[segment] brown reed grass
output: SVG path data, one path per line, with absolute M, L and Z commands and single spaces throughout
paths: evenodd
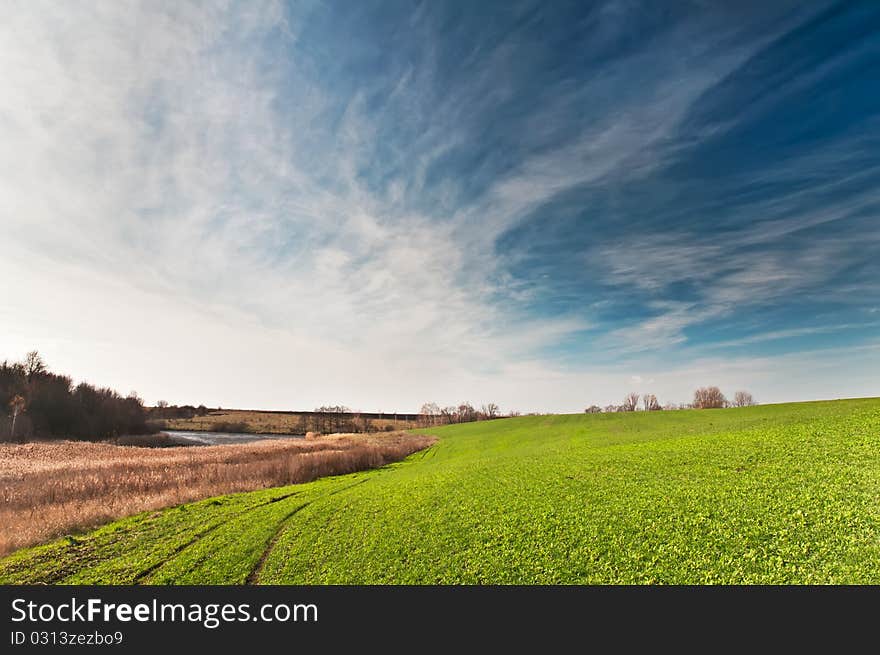
M 287 439 L 228 445 L 156 449 L 85 442 L 52 442 L 0 445 L 0 555 L 65 534 L 81 531 L 124 516 L 224 494 L 306 482 L 322 477 L 379 467 L 401 459 L 434 443 L 434 438 L 397 432 L 384 434 L 340 435 L 313 440 Z

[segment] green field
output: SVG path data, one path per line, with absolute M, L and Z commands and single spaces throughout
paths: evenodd
M 524 417 L 431 429 L 441 441 L 403 462 L 380 469 L 295 486 L 229 496 L 128 518 L 89 533 L 14 553 L 0 562 L 1 583 L 418 583 L 880 583 L 880 398 L 726 409 L 645 413 Z

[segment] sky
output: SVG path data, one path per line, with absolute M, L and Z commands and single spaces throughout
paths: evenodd
M 627 392 L 655 393 L 661 403 L 690 401 L 695 387 L 717 384 L 728 395 L 747 388 L 760 403 L 880 395 L 880 6 L 872 2 L 416 2 L 169 2 L 5 0 L 0 39 L 0 359 L 17 360 L 37 348 L 52 370 L 146 399 L 237 408 L 304 409 L 335 403 L 364 411 L 417 411 L 422 403 L 497 402 L 504 411 L 577 412 L 592 404 L 620 403 Z

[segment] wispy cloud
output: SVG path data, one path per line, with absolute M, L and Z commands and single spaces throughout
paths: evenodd
M 244 5 L 173 3 L 27 3 L 10 7 L 0 28 L 0 70 L 7 90 L 0 98 L 0 218 L 6 254 L 0 260 L 0 316 L 8 328 L 0 344 L 0 358 L 37 345 L 61 369 L 173 400 L 307 406 L 335 400 L 371 407 L 507 393 L 533 375 L 546 389 L 530 408 L 566 408 L 550 388 L 568 383 L 572 364 L 545 352 L 590 333 L 574 350 L 591 381 L 590 354 L 599 349 L 628 361 L 646 350 L 684 350 L 702 324 L 728 320 L 747 309 L 829 295 L 859 311 L 878 302 L 867 250 L 876 242 L 876 121 L 828 135 L 756 168 L 735 145 L 781 101 L 770 94 L 733 117 L 716 109 L 715 97 L 751 97 L 747 70 L 816 17 L 817 11 L 768 7 L 740 13 L 720 9 L 665 13 L 612 0 L 569 17 L 556 7 L 498 4 L 488 27 L 477 8 L 424 4 L 415 9 L 289 5 L 268 0 Z M 808 71 L 787 95 L 822 84 L 862 56 L 857 53 Z M 169 382 L 169 357 L 228 385 L 191 373 Z M 757 328 L 765 335 L 807 328 L 785 325 Z M 603 312 L 623 302 L 635 307 L 624 317 Z M 530 226 L 526 243 L 505 241 Z
M 857 324 L 840 324 L 819 326 L 764 332 L 733 340 L 715 342 L 710 345 L 715 348 L 728 348 L 765 342 L 819 335 L 832 334 L 852 330 L 862 330 L 880 327 L 880 322 L 868 322 Z

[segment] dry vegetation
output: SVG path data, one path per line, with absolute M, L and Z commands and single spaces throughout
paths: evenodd
M 0 514 L 0 554 L 103 523 L 124 516 L 222 494 L 311 481 L 320 477 L 348 473 L 381 466 L 401 459 L 432 444 L 434 438 L 403 433 L 388 433 L 379 435 L 340 435 L 308 441 L 289 439 L 233 445 L 155 449 L 117 446 L 104 443 L 61 442 L 0 445 L 0 485 L 3 501 Z
M 167 418 L 160 421 L 161 429 L 177 430 L 216 431 L 218 424 L 235 425 L 242 425 L 245 432 L 268 434 L 303 434 L 312 428 L 301 413 L 262 412 L 255 410 L 214 410 L 203 416 L 195 416 L 188 418 Z M 388 418 L 370 418 L 369 423 L 370 431 L 401 430 L 416 427 L 415 422 Z M 358 422 L 363 422 L 362 419 L 354 419 Z

